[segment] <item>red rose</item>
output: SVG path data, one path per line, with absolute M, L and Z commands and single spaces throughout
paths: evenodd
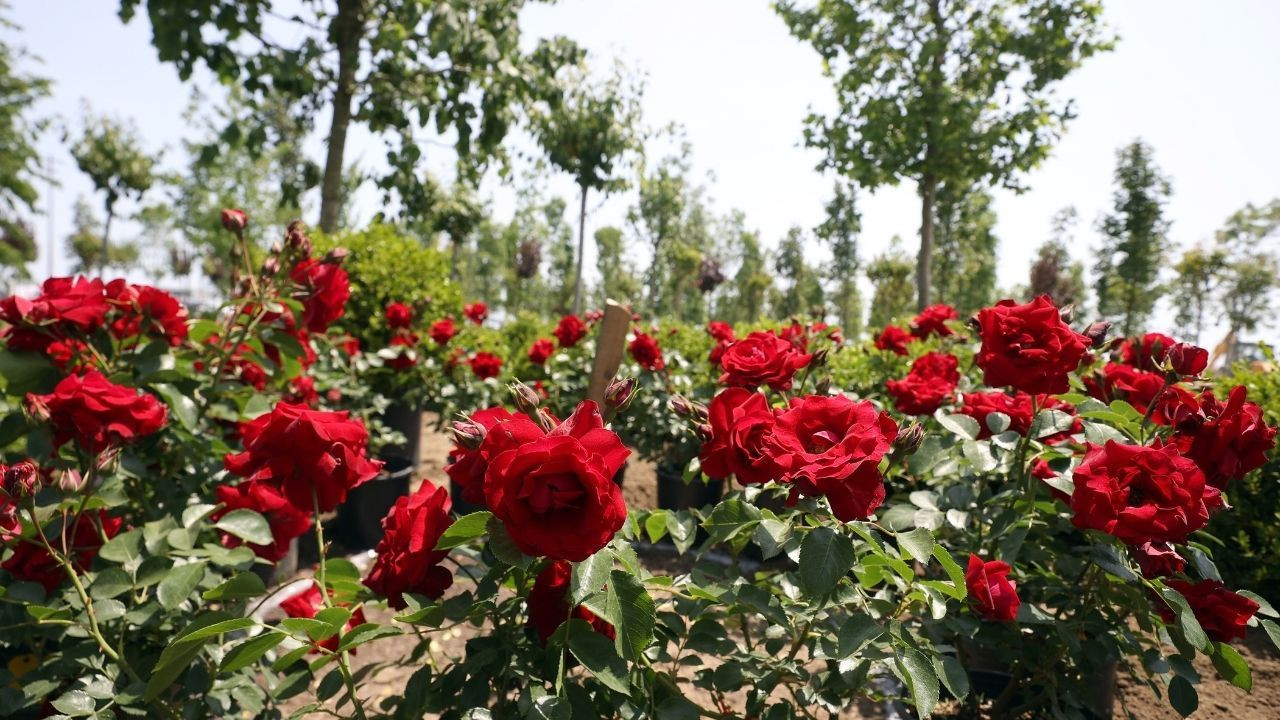
M 561 348 L 569 348 L 575 346 L 587 333 L 586 325 L 575 315 L 565 315 L 559 321 L 553 333 L 556 337 Z
M 334 322 L 343 316 L 346 303 L 350 296 L 350 287 L 347 273 L 338 262 L 310 259 L 298 261 L 291 273 L 292 280 L 303 288 L 303 322 L 310 332 L 323 333 Z
M 562 559 L 549 562 L 539 574 L 526 600 L 529 614 L 528 625 L 534 630 L 544 648 L 555 631 L 570 617 L 568 598 L 573 567 Z M 596 632 L 613 640 L 616 635 L 615 628 L 608 622 L 596 616 L 585 607 L 577 606 L 572 610 L 572 617 L 588 622 Z
M 1128 402 L 1140 413 L 1145 413 L 1150 404 L 1158 397 L 1165 386 L 1165 379 L 1161 374 L 1140 370 L 1126 364 L 1116 363 L 1107 363 L 1096 377 L 1092 375 L 1085 378 L 1085 386 L 1091 396 L 1108 403 L 1117 399 L 1122 399 Z
M 572 416 L 543 437 L 522 442 L 511 440 L 503 451 L 489 458 L 484 484 L 486 503 L 495 516 L 500 519 L 514 542 L 525 554 L 577 562 L 585 559 L 606 545 L 625 521 L 627 511 L 620 490 L 612 479 L 630 453 L 614 433 L 605 428 L 596 403 L 587 400 L 579 405 Z M 503 423 L 486 437 L 488 441 L 511 423 Z
M 301 375 L 290 380 L 288 390 L 285 394 L 285 398 L 290 402 L 312 406 L 317 402 L 319 396 L 315 386 L 314 378 L 307 375 Z
M 291 596 L 280 603 L 280 607 L 288 617 L 297 618 L 314 618 L 318 612 L 325 606 L 319 585 L 313 582 L 308 584 L 307 589 Z M 314 645 L 310 652 L 314 654 L 319 652 L 321 648 L 334 652 L 338 651 L 339 637 L 335 634 Z M 366 619 L 362 608 L 358 607 L 347 621 L 344 632 L 349 631 L 356 627 L 365 623 Z M 353 648 L 350 652 L 354 655 L 357 651 Z
M 1194 461 L 1204 472 L 1208 483 L 1217 489 L 1224 489 L 1229 481 L 1240 478 L 1266 463 L 1268 454 L 1274 448 L 1277 429 L 1266 425 L 1260 406 L 1246 401 L 1247 389 L 1243 386 L 1236 386 L 1231 391 L 1225 404 L 1218 401 L 1210 391 L 1205 391 L 1198 404 L 1200 410 L 1193 420 L 1177 423 L 1177 430 L 1172 439 L 1187 457 Z
M 551 340 L 544 338 L 540 338 L 531 345 L 528 354 L 528 358 L 533 364 L 541 366 L 545 363 L 554 352 L 555 347 Z
M 444 318 L 433 323 L 430 329 L 430 336 L 434 342 L 441 346 L 445 345 L 458 333 L 452 318 Z
M 1002 413 L 1010 419 L 1009 429 L 1023 436 L 1029 431 L 1032 421 L 1031 396 L 1020 391 L 1012 394 L 996 391 L 994 392 L 968 393 L 963 394 L 963 405 L 958 409 L 961 414 L 970 416 L 978 422 L 980 429 L 979 440 L 992 436 L 986 418 L 992 413 Z
M 642 367 L 650 371 L 662 371 L 665 367 L 665 362 L 661 348 L 655 338 L 645 333 L 637 331 L 628 346 L 631 357 Z
M 361 352 L 361 347 L 359 339 L 350 335 L 346 335 L 338 341 L 338 345 L 348 356 L 353 357 Z
M 486 303 L 479 301 L 465 305 L 463 311 L 464 316 L 476 325 L 481 325 L 488 316 L 488 309 Z
M 267 521 L 271 531 L 273 540 L 269 545 L 248 544 L 257 556 L 276 563 L 288 553 L 291 541 L 308 531 L 312 526 L 312 513 L 302 511 L 288 501 L 277 486 L 264 482 L 248 481 L 234 486 L 222 485 L 215 488 L 216 500 L 225 507 L 211 516 L 215 522 L 231 510 L 248 509 L 260 513 Z M 222 546 L 233 548 L 244 543 L 238 536 L 222 533 Z
M 350 419 L 347 412 L 316 411 L 301 405 L 279 402 L 272 411 L 240 425 L 245 451 L 225 456 L 224 465 L 231 473 L 248 479 L 269 482 L 281 488 L 286 498 L 302 512 L 312 512 L 314 503 L 318 502 L 320 512 L 328 512 L 344 501 L 349 490 L 376 476 L 381 468 L 382 462 L 369 460 L 366 455 L 367 433 L 362 422 Z
M 93 358 L 88 351 L 87 343 L 74 339 L 51 341 L 43 350 L 55 367 L 62 370 L 79 374 L 93 367 Z
M 943 304 L 935 304 L 924 309 L 911 321 L 911 333 L 914 337 L 922 339 L 935 335 L 946 337 L 954 334 L 953 330 L 945 323 L 958 317 L 957 311 L 953 307 Z
M 103 511 L 97 511 L 95 524 L 93 513 L 81 513 L 66 534 L 71 564 L 79 572 L 88 570 L 103 543 L 103 534 L 109 539 L 117 534 L 122 524 L 121 518 L 107 516 Z M 51 594 L 68 579 L 65 570 L 42 545 L 23 542 L 13 546 L 13 554 L 0 567 L 6 570 L 19 580 L 34 582 L 43 586 L 47 595 Z M 98 530 L 98 523 L 102 529 L 102 536 Z
M 47 413 L 54 430 L 54 443 L 57 448 L 73 438 L 84 450 L 95 453 L 110 447 L 131 443 L 158 431 L 166 422 L 168 408 L 151 395 L 112 383 L 98 371 L 92 370 L 80 376 L 69 375 L 58 383 L 50 395 L 27 394 L 27 403 L 40 414 Z
M 1004 622 L 1015 621 L 1020 604 L 1020 600 L 1016 592 L 1016 584 L 1007 578 L 1012 568 L 1002 561 L 985 561 L 971 553 L 966 573 L 966 584 L 975 609 L 981 617 L 988 620 Z
M 1208 520 L 1207 500 L 1218 494 L 1214 488 L 1206 488 L 1204 473 L 1190 459 L 1183 457 L 1173 445 L 1151 447 L 1124 445 L 1109 440 L 1105 446 L 1089 445 L 1083 462 L 1074 471 L 1074 492 L 1070 503 L 1074 512 L 1073 525 L 1083 529 L 1096 529 L 1113 535 L 1130 545 L 1152 542 L 1183 542 L 1190 533 L 1204 527 Z
M 1178 574 L 1184 569 L 1185 561 L 1169 543 L 1161 542 L 1156 543 L 1147 542 L 1130 546 L 1130 553 L 1139 566 L 1143 577 L 1150 579 Z
M 1159 364 L 1165 357 L 1169 349 L 1178 343 L 1172 337 L 1159 333 L 1149 333 L 1138 339 L 1126 339 L 1121 342 L 1120 351 L 1123 362 L 1138 369 L 1148 371 L 1155 371 L 1159 369 Z
M 385 313 L 385 318 L 389 327 L 395 329 L 405 329 L 409 328 L 413 321 L 413 310 L 407 305 L 401 302 L 393 301 L 386 306 Z
M 712 321 L 707 324 L 706 331 L 714 339 L 720 342 L 731 342 L 736 339 L 732 325 L 722 321 Z
M 238 235 L 244 231 L 248 224 L 247 214 L 243 210 L 227 208 L 221 211 L 220 217 L 223 227 L 227 230 Z
M 1225 642 L 1245 638 L 1249 621 L 1259 609 L 1259 604 L 1251 599 L 1226 589 L 1222 582 L 1214 580 L 1203 580 L 1195 583 L 1176 579 L 1165 580 L 1165 585 L 1177 591 L 1183 595 L 1205 633 L 1214 641 Z M 1175 621 L 1174 611 L 1161 601 L 1157 607 L 1167 624 Z
M 475 447 L 464 447 L 458 443 L 458 436 L 455 430 L 455 445 L 444 471 L 461 491 L 462 497 L 466 502 L 476 505 L 484 505 L 484 479 L 490 459 L 505 450 L 508 442 L 516 443 L 539 438 L 545 434 L 537 424 L 523 414 L 514 415 L 502 407 L 493 407 L 473 413 L 468 420 L 474 426 L 472 441 Z M 501 431 L 494 432 L 499 426 L 503 426 Z
M 728 388 L 716 395 L 708 406 L 708 422 L 711 428 L 711 438 L 703 443 L 699 454 L 702 471 L 712 478 L 719 479 L 733 475 L 741 484 L 755 484 L 767 482 L 777 477 L 778 469 L 766 451 L 765 440 L 774 428 L 775 419 L 773 411 L 764 395 L 755 391 L 738 388 Z
M 724 371 L 720 378 L 722 384 L 740 387 L 755 388 L 762 384 L 766 384 L 773 389 L 781 392 L 791 389 L 794 376 L 798 370 L 808 365 L 813 356 L 800 351 L 794 344 L 772 332 L 756 331 L 733 343 L 725 350 L 721 358 L 721 366 Z
M 1088 339 L 1073 330 L 1061 320 L 1058 310 L 1047 296 L 1042 295 L 1029 303 L 1020 305 L 1011 300 L 1003 300 L 995 306 L 981 310 L 977 316 L 982 345 L 975 359 L 984 372 L 984 383 L 991 387 L 1008 386 L 1033 394 L 1044 393 L 1057 394 L 1069 391 L 1068 374 L 1078 368 L 1090 344 Z
M 387 365 L 396 370 L 404 370 L 417 364 L 417 359 L 414 349 L 419 341 L 418 335 L 410 333 L 406 334 L 402 333 L 392 338 L 390 342 L 390 347 L 403 349 L 387 361 Z
M 953 393 L 959 380 L 958 359 L 948 353 L 930 352 L 914 360 L 910 371 L 905 379 L 887 381 L 886 386 L 889 393 L 894 397 L 896 406 L 901 413 L 912 415 L 928 415 L 937 410 Z
M 38 323 L 55 322 L 70 325 L 84 332 L 90 332 L 103 324 L 109 309 L 105 296 L 105 287 L 100 279 L 89 279 L 82 276 L 74 278 L 49 278 L 42 284 L 42 294 L 33 301 L 27 317 L 29 321 Z
M 868 401 L 855 402 L 843 396 L 827 397 L 807 396 L 791 399 L 789 408 L 778 415 L 773 433 L 766 440 L 766 452 L 781 471 L 780 481 L 794 484 L 797 491 L 807 497 L 827 496 L 836 517 L 843 521 L 868 518 L 885 499 L 884 481 L 877 466 L 897 436 L 897 425 L 886 413 L 880 412 Z
M 108 283 L 105 292 L 110 304 L 116 308 L 120 315 L 110 324 L 112 335 L 121 339 L 146 334 L 154 334 L 164 338 L 173 346 L 181 344 L 188 336 L 188 311 L 179 301 L 167 292 L 145 285 L 131 285 L 121 278 Z
M 467 361 L 473 373 L 477 378 L 484 379 L 496 377 L 500 374 L 502 365 L 502 359 L 496 355 L 482 351 L 477 353 Z
M 1173 345 L 1166 353 L 1166 357 L 1173 371 L 1183 376 L 1193 377 L 1198 375 L 1206 369 L 1208 362 L 1208 350 L 1185 342 L 1180 342 Z
M 876 348 L 892 352 L 900 356 L 908 356 L 908 344 L 912 339 L 911 335 L 903 328 L 893 325 L 888 325 L 875 339 L 874 344 Z
M 434 550 L 441 536 L 451 524 L 449 493 L 443 488 L 434 487 L 430 482 L 423 482 L 417 492 L 397 499 L 392 509 L 383 521 L 384 534 L 376 549 L 376 560 L 363 584 L 385 599 L 392 608 L 405 608 L 404 593 L 415 593 L 437 600 L 452 583 L 452 573 L 440 564 L 448 552 Z
M 10 466 L 0 464 L 0 490 L 10 498 L 18 498 L 37 495 L 42 484 L 42 479 L 40 469 L 33 460 L 27 459 Z

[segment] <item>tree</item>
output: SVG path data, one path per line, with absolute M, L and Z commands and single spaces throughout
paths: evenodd
M 67 239 L 77 263 L 74 272 L 87 273 L 96 268 L 101 273 L 108 267 L 127 267 L 136 263 L 139 256 L 139 249 L 135 243 L 118 243 L 114 245 L 108 245 L 102 241 L 100 230 L 103 226 L 87 200 L 82 197 L 77 199 L 73 211 L 73 232 Z
M 1228 323 L 1233 334 L 1246 330 L 1253 331 L 1263 322 L 1271 318 L 1271 302 L 1279 281 L 1280 265 L 1273 249 L 1275 236 L 1280 232 L 1280 198 L 1260 207 L 1249 204 L 1229 217 L 1223 229 L 1217 233 L 1218 246 L 1228 257 L 1221 282 L 1221 305 L 1223 317 Z
M 1206 316 L 1213 304 L 1227 264 L 1227 254 L 1219 248 L 1194 247 L 1184 252 L 1174 269 L 1176 275 L 1172 283 L 1171 290 L 1176 313 L 1176 321 L 1181 328 L 1190 328 L 1193 342 L 1199 343 Z
M 792 226 L 780 243 L 774 261 L 774 269 L 780 278 L 786 279 L 786 286 L 777 292 L 773 304 L 773 313 L 779 319 L 809 317 L 823 318 L 824 293 L 818 275 L 805 259 L 805 243 L 802 228 Z
M 1171 193 L 1170 183 L 1155 164 L 1152 149 L 1139 139 L 1117 152 L 1113 212 L 1103 217 L 1098 225 L 1105 238 L 1095 268 L 1095 290 L 1100 314 L 1121 319 L 1121 333 L 1128 336 L 1140 331 L 1160 296 L 1159 276 L 1169 244 L 1167 237 L 1169 223 L 1164 217 L 1164 206 Z
M 570 175 L 579 189 L 580 198 L 577 261 L 574 276 L 573 313 L 582 311 L 582 265 L 585 252 L 585 226 L 589 191 L 594 190 L 606 195 L 625 189 L 628 183 L 619 166 L 626 157 L 640 149 L 639 116 L 641 87 L 637 84 L 629 88 L 620 67 L 605 83 L 591 83 L 584 64 L 564 69 L 559 80 L 561 90 L 532 117 L 534 134 L 553 165 Z
M 628 220 L 633 232 L 651 247 L 650 266 L 647 273 L 647 303 L 652 314 L 660 315 L 663 309 L 664 257 L 667 243 L 679 234 L 689 192 L 687 179 L 689 149 L 687 144 L 680 155 L 666 157 L 647 175 L 641 167 L 636 204 L 628 211 Z
M 940 272 L 932 273 L 935 302 L 951 304 L 963 318 L 995 301 L 996 271 L 998 239 L 994 233 L 996 219 L 990 194 L 983 189 L 944 187 L 939 191 L 937 236 L 932 263 Z
M 827 217 L 814 230 L 816 236 L 829 246 L 833 259 L 826 277 L 835 283 L 832 299 L 841 327 L 847 336 L 856 338 L 862 334 L 862 313 L 861 298 L 857 283 L 857 277 L 860 271 L 860 261 L 858 255 L 858 238 L 861 228 L 861 218 L 856 207 L 856 190 L 852 185 L 836 182 L 832 198 L 825 207 Z
M 0 38 L 0 149 L 0 222 L 0 266 L 11 268 L 16 275 L 26 276 L 26 263 L 36 258 L 35 242 L 30 227 L 21 217 L 22 212 L 33 212 L 38 195 L 35 185 L 40 175 L 40 158 L 36 143 L 46 123 L 32 117 L 31 112 L 36 103 L 49 94 L 49 80 L 22 71 L 18 66 L 29 57 L 22 48 L 11 45 Z M 0 15 L 0 29 L 16 29 L 14 25 Z M 0 11 L 8 8 L 0 3 Z
M 921 201 L 920 249 L 917 258 L 917 307 L 930 305 L 935 203 L 940 186 L 966 187 L 986 183 L 1018 188 L 1018 175 L 1041 163 L 1073 114 L 1072 105 L 1056 97 L 1056 85 L 1089 56 L 1112 46 L 1101 27 L 1101 4 L 1095 0 L 822 0 L 802 8 L 793 0 L 782 0 L 774 5 L 794 36 L 812 45 L 823 59 L 823 72 L 835 85 L 840 111 L 829 117 L 811 113 L 806 122 L 805 143 L 826 152 L 822 164 L 870 190 L 908 178 L 916 181 Z
M 94 116 L 86 110 L 81 133 L 71 146 L 71 153 L 80 170 L 88 175 L 96 190 L 104 194 L 105 219 L 101 235 L 102 252 L 97 256 L 103 264 L 99 269 L 104 271 L 112 256 L 109 249 L 110 230 L 120 199 L 140 199 L 155 181 L 154 170 L 157 158 L 144 151 L 136 129 L 133 125 L 107 116 Z
M 629 268 L 626 256 L 623 232 L 618 227 L 609 226 L 599 228 L 594 235 L 597 248 L 597 264 L 600 275 L 600 302 L 602 307 L 605 300 L 614 299 L 629 305 L 640 295 L 640 282 Z
M 736 265 L 736 270 L 729 284 L 720 314 L 725 321 L 754 323 L 759 321 L 763 312 L 765 300 L 772 288 L 772 277 L 766 270 L 765 257 L 761 247 L 758 233 L 746 229 L 745 216 L 739 211 L 734 211 L 724 222 L 724 227 L 721 234 L 726 239 L 727 251 Z
M 901 238 L 894 235 L 886 252 L 872 260 L 868 265 L 866 271 L 867 276 L 874 286 L 870 316 L 868 321 L 870 328 L 879 329 L 911 313 L 914 291 L 912 281 L 913 265 L 910 258 L 903 250 Z
M 326 232 L 336 231 L 344 199 L 345 150 L 350 128 L 356 122 L 386 141 L 389 172 L 376 180 L 385 193 L 397 195 L 403 215 L 412 219 L 426 211 L 431 197 L 416 168 L 423 157 L 418 129 L 451 135 L 462 173 L 471 175 L 501 153 L 501 142 L 517 116 L 513 108 L 540 96 L 549 77 L 562 65 L 579 61 L 582 51 L 562 37 L 541 41 L 529 52 L 522 51 L 519 16 L 524 0 L 321 0 L 290 4 L 287 12 L 277 12 L 270 0 L 121 0 L 121 19 L 129 23 L 142 7 L 151 21 L 153 43 L 161 61 L 174 63 L 184 81 L 202 64 L 228 86 L 243 86 L 253 104 L 281 97 L 301 119 L 330 111 L 321 188 L 320 227 Z M 236 123 L 227 126 L 228 135 L 247 135 L 250 147 L 261 150 L 270 144 L 262 123 Z
M 1051 237 L 1037 250 L 1037 255 L 1030 268 L 1028 294 L 1032 296 L 1049 295 L 1060 308 L 1071 304 L 1079 311 L 1083 311 L 1086 300 L 1086 289 L 1083 263 L 1072 259 L 1068 248 L 1071 243 L 1073 227 L 1079 216 L 1073 207 L 1067 207 L 1055 214 L 1051 222 Z

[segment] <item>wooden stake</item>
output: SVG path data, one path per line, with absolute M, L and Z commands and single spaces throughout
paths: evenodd
M 598 404 L 602 404 L 605 390 L 609 383 L 615 376 L 624 356 L 626 339 L 632 316 L 630 308 L 612 300 L 607 300 L 596 344 L 596 351 L 586 398 L 593 400 Z

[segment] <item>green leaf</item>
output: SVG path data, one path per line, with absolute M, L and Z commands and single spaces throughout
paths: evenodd
M 214 612 L 199 617 L 189 625 L 164 649 L 151 672 L 144 695 L 144 700 L 152 700 L 167 689 L 201 652 L 205 640 L 220 634 L 253 627 L 257 622 L 249 618 L 234 618 L 225 613 Z
M 383 637 L 397 636 L 403 634 L 401 630 L 393 626 L 374 623 L 364 623 L 344 634 L 339 645 L 339 650 L 347 650 Z
M 650 512 L 645 519 L 644 524 L 645 531 L 650 543 L 656 543 L 666 535 L 667 531 L 667 525 L 668 511 L 659 509 Z
M 1280 626 L 1271 620 L 1261 619 L 1260 624 L 1278 650 L 1280 648 Z
M 486 527 L 492 514 L 487 511 L 479 511 L 461 517 L 454 521 L 444 532 L 437 543 L 435 550 L 440 551 L 451 549 L 465 544 L 484 535 L 486 531 Z
M 943 684 L 952 695 L 959 700 L 963 700 L 968 695 L 970 690 L 968 674 L 964 666 L 956 657 L 948 655 L 934 657 L 935 669 Z
M 1174 589 L 1163 586 L 1160 591 L 1161 596 L 1168 602 L 1177 616 L 1179 625 L 1188 642 L 1194 647 L 1205 652 L 1209 652 L 1211 648 L 1209 639 L 1196 619 L 1194 613 L 1184 597 Z
M 263 545 L 270 545 L 273 541 L 273 537 L 268 523 L 262 515 L 252 510 L 244 509 L 237 509 L 229 512 L 216 522 L 216 527 L 252 544 Z
M 572 714 L 570 703 L 566 700 L 551 695 L 538 698 L 532 703 L 526 716 L 527 720 L 571 720 Z
M 122 569 L 117 567 L 107 567 L 95 576 L 91 587 L 93 596 L 99 598 L 110 598 L 130 590 L 134 588 L 134 582 L 132 577 Z
M 205 562 L 194 562 L 174 566 L 157 587 L 156 594 L 161 606 L 167 610 L 174 610 L 193 593 L 204 575 Z
M 607 582 L 614 563 L 614 555 L 608 548 L 604 548 L 586 559 L 573 565 L 570 586 L 569 601 L 570 605 L 578 605 L 589 596 L 601 590 Z
M 618 618 L 615 643 L 618 653 L 627 660 L 636 661 L 653 639 L 657 607 L 644 586 L 634 575 L 622 570 L 613 570 L 610 575 L 606 600 L 610 616 Z
M 751 533 L 761 517 L 759 510 L 752 505 L 737 498 L 729 498 L 715 506 L 703 525 L 711 536 L 711 542 L 724 544 L 744 532 Z
M 1259 606 L 1258 614 L 1269 617 L 1275 618 L 1280 616 L 1270 602 L 1254 592 L 1247 590 L 1238 590 L 1237 594 L 1250 599 L 1257 603 Z
M 858 614 L 849 617 L 840 628 L 838 635 L 838 651 L 840 659 L 845 659 L 859 652 L 871 642 L 884 633 L 885 629 L 870 615 Z
M 1251 692 L 1252 684 L 1251 671 L 1247 663 L 1234 648 L 1225 643 L 1217 642 L 1211 657 L 1219 676 L 1247 692 Z
M 489 518 L 486 525 L 489 538 L 489 547 L 497 559 L 511 566 L 527 569 L 532 565 L 533 559 L 526 555 L 519 549 L 511 538 L 501 520 L 495 516 Z
M 1187 717 L 1193 714 L 1198 708 L 1198 694 L 1194 686 L 1185 678 L 1179 675 L 1172 675 L 1168 685 L 1168 695 L 1171 707 L 1183 717 Z
M 593 630 L 589 624 L 579 619 L 572 619 L 561 626 L 560 633 L 564 634 L 569 649 L 582 665 L 588 669 L 603 685 L 629 696 L 630 692 L 626 662 L 617 654 L 613 642 Z
M 903 533 L 898 533 L 896 537 L 899 547 L 907 556 L 927 565 L 929 560 L 932 555 L 935 543 L 931 532 L 924 528 L 918 528 L 909 532 Z
M 223 674 L 231 673 L 248 666 L 256 662 L 285 639 L 289 635 L 276 630 L 269 630 L 257 636 L 250 638 L 232 648 L 223 659 L 218 671 Z
M 945 428 L 957 435 L 970 440 L 978 438 L 981 429 L 976 419 L 962 414 L 950 414 L 940 411 L 934 415 L 939 423 Z
M 922 652 L 913 648 L 902 648 L 895 659 L 898 669 L 905 676 L 917 711 L 921 716 L 926 717 L 931 714 L 939 699 L 939 681 L 932 664 Z
M 94 714 L 95 704 L 93 698 L 83 690 L 73 689 L 63 694 L 51 703 L 56 710 L 68 716 L 75 717 L 87 716 Z
M 934 544 L 932 555 L 938 560 L 951 582 L 957 589 L 958 593 L 955 598 L 962 600 L 967 596 L 967 585 L 964 571 L 947 550 L 943 546 Z
M 917 509 L 914 505 L 900 504 L 891 507 L 886 511 L 880 515 L 882 522 L 891 530 L 897 531 L 914 527 Z
M 1071 414 L 1061 410 L 1045 409 L 1040 411 L 1034 419 L 1029 430 L 1029 434 L 1032 439 L 1038 439 L 1071 430 L 1076 418 Z
M 200 503 L 188 506 L 183 510 L 182 517 L 182 526 L 187 528 L 191 527 L 217 509 L 216 505 L 205 503 Z
M 801 543 L 799 569 L 801 585 L 810 597 L 817 598 L 831 592 L 842 577 L 846 575 L 852 567 L 855 557 L 853 545 L 849 538 L 829 527 L 819 527 L 809 532 Z
M 37 390 L 44 379 L 56 377 L 53 365 L 43 354 L 35 352 L 14 352 L 0 349 L 0 375 L 6 382 L 5 390 L 8 395 L 20 397 L 28 392 Z
M 258 597 L 266 592 L 266 588 L 261 578 L 254 572 L 244 572 L 236 575 L 214 588 L 204 592 L 202 597 L 206 600 L 234 600 Z
M 152 383 L 151 388 L 164 398 L 170 409 L 181 425 L 188 430 L 194 430 L 198 420 L 198 410 L 194 401 L 189 397 L 172 385 L 167 383 Z
M 106 560 L 123 564 L 139 557 L 143 531 L 140 527 L 119 534 L 112 538 L 101 546 L 98 556 Z

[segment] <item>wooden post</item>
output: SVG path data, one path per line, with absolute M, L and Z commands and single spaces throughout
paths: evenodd
M 632 316 L 630 308 L 612 300 L 607 300 L 596 343 L 596 353 L 593 363 L 587 394 L 587 398 L 599 404 L 603 403 L 604 392 L 609 383 L 615 376 L 624 356 L 626 339 Z

